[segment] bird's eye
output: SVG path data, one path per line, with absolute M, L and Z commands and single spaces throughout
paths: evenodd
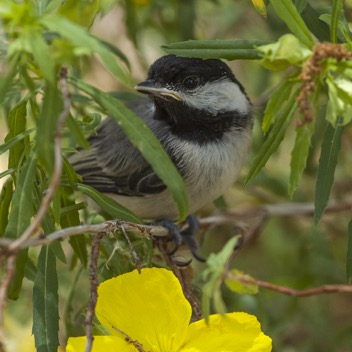
M 199 85 L 200 79 L 198 76 L 192 75 L 194 76 L 189 76 L 184 79 L 182 83 L 185 88 L 188 89 L 194 89 Z

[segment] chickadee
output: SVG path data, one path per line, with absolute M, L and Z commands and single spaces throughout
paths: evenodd
M 160 142 L 182 176 L 187 190 L 190 214 L 221 196 L 235 181 L 247 156 L 251 141 L 251 133 L 253 122 L 251 104 L 242 86 L 226 64 L 216 59 L 185 58 L 168 55 L 157 59 L 150 68 L 147 79 L 134 87 L 137 91 L 146 95 L 129 106 L 148 126 Z M 148 220 L 176 220 L 178 215 L 177 209 L 169 191 L 140 153 L 130 142 L 116 122 L 108 116 L 98 128 L 96 134 L 89 137 L 90 150 L 82 150 L 74 155 L 70 160 L 77 173 L 82 176 L 82 182 L 108 194 L 112 198 L 132 211 L 141 218 Z

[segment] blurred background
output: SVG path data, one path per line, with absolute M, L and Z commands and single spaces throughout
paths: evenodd
M 244 188 L 244 180 L 253 159 L 262 144 L 261 118 L 266 101 L 277 84 L 285 77 L 283 73 L 268 72 L 256 61 L 237 61 L 228 63 L 252 100 L 256 117 L 255 123 L 253 148 L 241 178 L 219 203 L 235 211 L 238 218 L 238 227 L 252 228 L 251 239 L 239 251 L 232 265 L 260 280 L 298 289 L 304 289 L 329 284 L 346 283 L 345 273 L 347 244 L 347 227 L 351 216 L 352 194 L 352 157 L 351 148 L 352 132 L 350 126 L 346 127 L 330 202 L 338 206 L 328 211 L 318 226 L 314 225 L 311 212 L 313 202 L 320 143 L 322 131 L 318 131 L 313 138 L 307 167 L 299 187 L 292 200 L 288 196 L 288 183 L 290 168 L 290 156 L 294 139 L 294 126 L 288 132 L 278 152 L 270 159 L 265 168 L 255 180 Z M 106 1 L 102 2 L 106 14 L 96 18 L 91 28 L 92 33 L 119 48 L 127 57 L 131 64 L 131 72 L 136 83 L 145 78 L 149 65 L 157 58 L 165 54 L 160 46 L 167 44 L 190 39 L 250 39 L 275 40 L 287 32 L 287 28 L 268 7 L 267 19 L 260 15 L 249 0 L 144 0 Z M 224 286 L 223 293 L 229 311 L 245 311 L 256 315 L 261 323 L 264 332 L 273 338 L 274 351 L 287 352 L 352 352 L 352 296 L 345 294 L 327 294 L 304 298 L 297 298 L 262 289 L 257 295 L 241 295 L 233 293 Z M 82 313 L 87 304 L 89 291 L 88 270 L 76 267 L 71 271 L 59 262 L 60 297 L 62 304 L 60 313 L 62 337 L 83 334 L 82 322 L 84 318 Z M 32 283 L 25 279 L 25 290 L 18 301 L 9 303 L 8 309 L 12 318 L 8 320 L 9 330 L 15 331 L 18 337 L 19 328 L 27 329 L 23 336 L 30 336 L 31 312 L 22 310 L 31 302 Z M 84 64 L 84 79 L 107 92 L 126 89 L 118 84 L 96 59 Z M 219 251 L 236 229 L 223 225 L 210 228 L 202 232 L 202 256 Z M 331 6 L 332 1 L 309 1 L 315 11 L 322 13 Z M 202 264 L 193 261 L 196 289 L 201 289 L 200 276 L 204 268 Z M 206 208 L 198 215 L 205 216 L 220 213 L 220 209 L 214 205 Z M 262 218 L 259 213 L 268 205 L 273 206 L 270 216 Z M 346 1 L 346 17 L 352 20 L 351 1 Z M 0 130 L 0 141 L 7 134 L 4 125 Z M 0 171 L 7 169 L 4 157 L 0 165 Z M 29 267 L 27 277 L 32 277 Z M 322 114 L 325 107 L 321 106 Z

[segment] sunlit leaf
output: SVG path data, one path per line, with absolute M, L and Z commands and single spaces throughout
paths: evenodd
M 261 15 L 265 18 L 267 17 L 267 13 L 266 6 L 264 0 L 252 0 L 252 2 L 254 6 L 260 15 Z
M 305 61 L 312 53 L 312 51 L 308 49 L 306 45 L 302 44 L 294 35 L 290 34 L 286 34 L 281 36 L 277 42 L 268 44 L 267 45 L 259 46 L 257 49 L 262 52 L 265 56 L 261 59 L 261 63 L 265 68 L 276 71 L 280 70 L 284 70 L 291 65 L 298 66 L 302 66 Z
M 248 275 L 236 269 L 232 269 L 230 273 L 225 280 L 225 283 L 230 290 L 237 293 L 242 294 L 257 294 L 258 292 L 258 286 L 253 284 L 246 284 L 240 281 L 241 278 L 248 279 L 253 279 Z
M 56 269 L 56 257 L 49 246 L 43 246 L 39 254 L 36 278 L 35 278 L 33 290 L 33 332 L 35 340 L 35 345 L 38 352 L 58 351 L 57 350 L 59 343 L 58 337 L 59 325 L 58 300 L 58 281 Z
M 315 194 L 315 208 L 314 219 L 315 223 L 319 222 L 323 214 L 328 202 L 332 185 L 333 185 L 335 171 L 339 152 L 341 148 L 341 139 L 344 127 L 339 125 L 335 128 L 329 123 L 326 128 L 323 140 L 317 175 Z

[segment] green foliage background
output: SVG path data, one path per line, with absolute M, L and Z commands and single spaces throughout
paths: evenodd
M 323 285 L 350 282 L 352 275 L 352 226 L 350 220 L 351 196 L 351 143 L 352 61 L 329 55 L 321 60 L 321 69 L 312 79 L 314 89 L 307 98 L 313 119 L 300 112 L 296 99 L 304 88 L 301 73 L 318 42 L 341 43 L 347 53 L 351 52 L 350 22 L 352 17 L 351 3 L 347 1 L 267 0 L 267 20 L 261 16 L 250 1 L 240 0 L 195 0 L 55 1 L 4 1 L 0 3 L 1 26 L 1 69 L 0 92 L 1 106 L 0 135 L 4 140 L 0 147 L 1 160 L 0 179 L 3 183 L 0 198 L 0 237 L 17 239 L 28 227 L 37 211 L 54 170 L 54 136 L 65 102 L 70 101 L 71 110 L 63 128 L 62 152 L 64 163 L 60 186 L 41 225 L 41 232 L 46 234 L 84 222 L 95 224 L 110 218 L 141 222 L 135 215 L 92 189 L 81 184 L 66 159 L 76 145 L 87 148 L 86 138 L 106 114 L 114 116 L 127 134 L 171 190 L 179 209 L 181 220 L 188 214 L 182 180 L 153 136 L 138 119 L 122 105 L 133 95 L 133 82 L 143 78 L 149 63 L 166 52 L 184 56 L 217 57 L 232 60 L 230 64 L 252 99 L 256 115 L 253 149 L 241 181 L 217 204 L 242 211 L 237 226 L 255 227 L 255 233 L 235 259 L 234 266 L 256 278 L 277 284 L 302 289 Z M 84 334 L 84 315 L 89 295 L 88 255 L 91 238 L 82 234 L 62 243 L 22 250 L 16 260 L 16 274 L 10 286 L 7 315 L 9 336 L 30 335 L 22 329 L 32 324 L 38 351 L 54 351 L 67 337 Z M 296 298 L 261 289 L 257 295 L 237 294 L 222 287 L 223 302 L 215 299 L 212 305 L 202 296 L 207 311 L 224 309 L 249 312 L 258 316 L 266 333 L 272 337 L 275 351 L 350 351 L 352 347 L 351 296 L 340 294 Z M 128 246 L 119 233 L 102 239 L 100 266 L 100 281 L 131 270 L 135 267 Z M 233 227 L 222 225 L 203 232 L 202 255 L 207 256 L 222 249 L 233 232 Z M 207 266 L 194 262 L 196 290 L 215 296 L 209 275 L 223 270 L 224 262 L 213 258 Z M 151 242 L 132 235 L 134 247 L 146 266 L 156 265 Z M 277 205 L 271 216 L 258 223 L 257 209 L 269 205 Z M 105 210 L 104 216 L 88 208 L 80 192 L 92 199 Z M 62 88 L 62 67 L 68 67 L 69 98 Z M 343 210 L 323 215 L 329 200 Z M 218 211 L 215 206 L 201 211 L 202 216 Z M 313 205 L 314 213 L 301 211 Z M 120 91 L 111 95 L 103 91 Z

